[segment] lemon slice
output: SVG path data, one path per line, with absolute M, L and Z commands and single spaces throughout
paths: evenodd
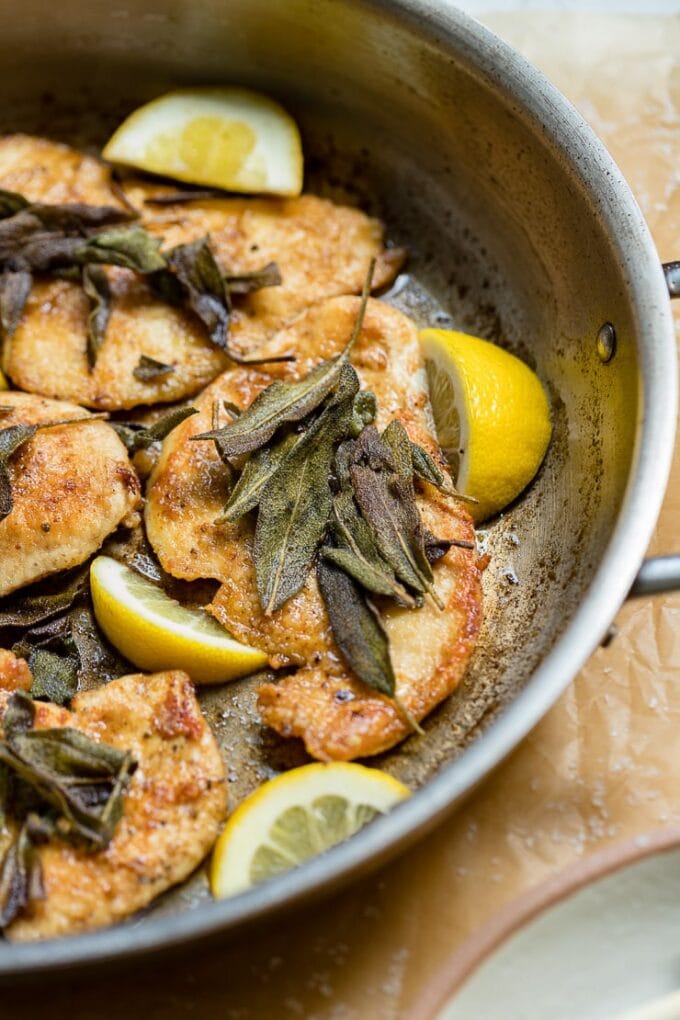
M 338 762 L 329 764 L 311 764 L 294 769 L 267 782 L 241 804 L 230 818 L 215 846 L 210 869 L 210 882 L 213 895 L 218 898 L 230 896 L 284 872 L 346 840 L 376 816 L 385 813 L 410 794 L 410 789 L 386 773 L 356 764 Z
M 119 127 L 104 148 L 103 155 L 107 160 L 192 183 L 247 193 L 265 193 L 289 196 L 299 195 L 302 189 L 303 171 L 302 147 L 297 124 L 279 104 L 260 94 L 239 88 L 195 88 L 167 94 L 137 109 Z
M 525 489 L 540 467 L 551 437 L 550 407 L 543 387 L 535 373 L 519 359 L 492 343 L 470 335 L 443 329 L 424 329 L 419 335 L 427 372 L 432 408 L 439 441 L 452 469 L 458 490 L 478 501 L 469 508 L 477 523 L 501 511 Z
M 110 557 L 100 556 L 93 561 L 90 571 L 91 591 L 95 618 L 108 640 L 133 664 L 146 671 L 173 669 L 185 670 L 196 683 L 218 683 L 249 674 L 265 666 L 268 658 L 264 652 L 236 641 L 215 620 L 200 609 L 187 609 L 166 595 L 159 586 Z

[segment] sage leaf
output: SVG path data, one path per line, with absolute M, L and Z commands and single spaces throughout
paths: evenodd
M 223 198 L 225 197 L 224 193 L 214 189 L 197 189 L 195 190 L 177 191 L 160 195 L 147 197 L 144 201 L 144 205 L 154 205 L 161 206 L 179 204 L 184 204 L 196 201 L 202 201 Z
M 226 470 L 229 492 L 233 487 L 237 473 L 236 468 L 232 465 L 229 457 L 223 448 L 219 438 L 214 440 L 216 450 Z M 212 408 L 212 431 L 219 431 L 220 413 L 220 405 L 219 401 L 214 401 Z M 232 417 L 237 417 L 241 410 L 235 405 L 228 401 L 223 401 L 223 406 Z
M 9 700 L 2 720 L 2 724 L 5 737 L 9 735 L 18 736 L 30 730 L 33 725 L 35 717 L 35 708 L 31 696 L 21 689 L 12 694 Z
M 48 231 L 62 233 L 78 233 L 84 236 L 93 230 L 127 221 L 138 214 L 131 216 L 130 211 L 112 206 L 95 206 L 83 203 L 52 204 L 30 203 L 26 208 L 39 222 L 42 228 Z
M 4 219 L 12 216 L 16 213 L 25 208 L 30 204 L 23 196 L 15 192 L 4 189 L 0 189 L 0 219 Z
M 165 268 L 167 264 L 165 257 L 160 253 L 160 241 L 138 226 L 132 226 L 98 233 L 87 240 L 76 252 L 74 261 L 85 263 L 101 263 L 119 266 L 130 269 L 142 274 L 150 274 Z
M 417 444 L 411 443 L 412 468 L 415 474 L 424 480 L 443 491 L 451 494 L 455 491 L 450 484 L 441 470 L 430 455 L 421 447 Z
M 37 730 L 25 726 L 25 717 L 18 726 L 15 720 L 15 701 L 25 704 L 28 696 L 19 697 L 16 691 L 10 699 L 3 721 L 4 739 L 0 744 L 0 760 L 44 802 L 56 810 L 62 818 L 58 830 L 62 835 L 95 849 L 101 849 L 109 843 L 122 811 L 122 794 L 137 767 L 131 754 L 93 740 L 78 730 L 66 727 Z
M 394 489 L 395 483 L 386 472 L 378 471 L 361 464 L 354 464 L 351 469 L 352 484 L 362 515 L 371 529 L 380 553 L 394 571 L 398 579 L 417 592 L 423 593 L 427 592 L 427 580 L 422 576 L 410 546 L 411 534 L 414 528 L 413 514 L 410 506 L 404 507 Z
M 44 898 L 45 893 L 42 878 L 42 872 L 29 816 L 23 824 L 4 856 L 0 870 L 0 928 L 4 929 L 23 912 L 30 902 Z
M 182 286 L 186 304 L 206 327 L 211 342 L 226 352 L 228 348 L 228 330 L 231 311 L 227 289 L 220 269 L 214 257 L 207 237 L 195 242 L 175 247 L 168 255 L 168 263 Z
M 266 615 L 271 615 L 303 587 L 315 554 L 326 530 L 331 507 L 330 478 L 335 446 L 346 436 L 351 424 L 354 398 L 359 389 L 359 379 L 350 364 L 343 363 L 337 389 L 322 412 L 262 491 L 255 535 L 255 560 L 257 588 L 261 605 Z
M 32 274 L 27 270 L 18 270 L 14 271 L 7 269 L 0 274 L 0 323 L 5 336 L 12 337 L 18 326 L 33 283 Z
M 293 383 L 277 380 L 260 393 L 250 405 L 238 418 L 220 429 L 201 434 L 192 438 L 197 441 L 208 440 L 218 441 L 225 456 L 232 457 L 251 452 L 261 447 L 270 440 L 278 428 L 285 424 L 299 421 L 316 409 L 337 385 L 342 365 L 338 358 L 320 363 L 303 380 Z
M 68 610 L 76 603 L 84 598 L 89 590 L 89 566 L 65 573 L 61 573 L 26 590 L 22 593 L 13 595 L 0 601 L 0 627 L 29 628 L 49 620 Z
M 431 585 L 433 575 L 428 557 L 425 551 L 423 527 L 415 498 L 412 446 L 405 428 L 401 421 L 393 419 L 384 431 L 381 438 L 383 443 L 388 446 L 392 454 L 399 480 L 394 482 L 392 488 L 399 498 L 403 526 L 408 535 L 409 546 L 415 563 L 423 578 L 431 595 L 438 601 Z
M 149 427 L 133 422 L 118 422 L 114 421 L 108 422 L 116 432 L 130 455 L 140 450 L 147 449 L 156 442 L 161 442 L 175 428 L 188 418 L 199 411 L 193 407 L 182 407 L 171 410 Z
M 411 727 L 420 734 L 424 733 L 418 723 L 396 695 L 396 681 L 390 655 L 388 638 L 377 610 L 353 579 L 323 556 L 317 563 L 317 578 L 321 594 L 328 613 L 334 638 L 346 663 L 355 675 L 368 686 L 391 698 L 397 708 Z
M 78 655 L 78 689 L 87 689 L 100 686 L 104 683 L 130 672 L 130 665 L 103 637 L 101 631 L 95 621 L 90 600 L 77 604 L 68 613 L 65 636 L 73 645 Z
M 163 300 L 193 312 L 207 329 L 210 341 L 238 363 L 255 364 L 292 360 L 288 355 L 261 359 L 241 356 L 229 347 L 228 332 L 231 314 L 231 292 L 244 293 L 281 282 L 276 267 L 272 264 L 259 271 L 225 278 L 213 255 L 208 238 L 204 237 L 198 241 L 175 247 L 167 253 L 167 268 L 152 274 L 149 281 L 155 293 Z
M 282 285 L 282 278 L 278 266 L 275 262 L 270 262 L 259 270 L 238 274 L 225 274 L 223 278 L 229 295 L 244 295 L 265 288 Z
M 439 538 L 432 533 L 428 529 L 424 529 L 423 534 L 425 552 L 430 564 L 433 564 L 446 554 L 451 547 L 457 547 L 469 550 L 475 550 L 475 543 L 470 541 L 462 540 L 450 540 Z
M 409 608 L 415 608 L 418 602 L 398 581 L 393 569 L 381 555 L 370 529 L 360 514 L 351 489 L 347 488 L 334 497 L 332 529 L 338 547 L 324 546 L 322 555 L 346 571 L 366 590 L 394 598 L 399 604 Z
M 354 580 L 324 556 L 317 564 L 317 578 L 321 594 L 329 616 L 334 638 L 347 664 L 360 680 L 381 693 L 393 698 L 395 691 L 395 677 L 390 656 L 388 639 L 378 614 Z
M 92 265 L 83 266 L 82 277 L 82 283 L 84 291 L 90 302 L 90 311 L 88 316 L 87 335 L 87 348 L 88 360 L 91 368 L 95 365 L 99 351 L 104 342 L 111 311 L 111 293 L 108 278 L 104 270 L 100 266 Z
M 0 220 L 0 263 L 3 268 L 15 271 L 46 272 L 56 267 L 72 266 L 77 260 L 77 253 L 84 243 L 82 235 L 68 235 L 60 231 L 53 231 L 45 228 L 39 219 L 29 207 L 9 218 Z
M 361 390 L 355 397 L 353 412 L 353 418 L 351 430 L 351 435 L 356 438 L 363 430 L 365 426 L 373 422 L 377 413 L 377 400 L 375 394 L 369 390 Z
M 32 648 L 25 640 L 12 648 L 14 653 L 26 658 L 33 676 L 31 695 L 35 700 L 46 700 L 59 705 L 67 705 L 77 692 L 80 661 L 76 647 L 70 638 L 58 637 Z
M 220 515 L 216 520 L 217 524 L 225 522 L 233 523 L 258 505 L 264 488 L 274 476 L 292 449 L 304 439 L 304 433 L 295 434 L 291 433 L 273 445 L 264 447 L 254 453 L 247 461 Z
M 462 494 L 455 488 L 450 479 L 438 466 L 432 457 L 421 447 L 417 444 L 411 443 L 413 470 L 416 475 L 439 489 L 446 494 L 452 496 L 461 501 L 474 504 L 479 502 L 476 498 Z
M 140 381 L 145 382 L 150 382 L 175 372 L 175 367 L 164 363 L 145 355 L 141 355 L 138 364 L 133 371 L 133 376 Z
M 225 456 L 232 457 L 251 452 L 265 445 L 282 425 L 299 421 L 316 410 L 329 394 L 338 386 L 343 368 L 348 362 L 351 351 L 359 335 L 363 321 L 374 267 L 373 261 L 365 284 L 360 306 L 351 335 L 343 351 L 335 357 L 323 361 L 298 382 L 285 382 L 277 380 L 260 393 L 250 405 L 237 419 L 222 428 L 192 437 L 196 441 L 213 440 L 218 441 Z

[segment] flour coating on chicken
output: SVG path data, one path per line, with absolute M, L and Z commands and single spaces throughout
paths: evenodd
M 180 400 L 197 392 L 232 362 L 209 341 L 205 328 L 194 315 L 154 297 L 145 280 L 127 269 L 106 268 L 112 295 L 110 318 L 94 370 L 88 365 L 86 336 L 90 304 L 81 286 L 68 280 L 36 279 L 15 335 L 4 344 L 3 369 L 20 389 L 107 410 Z M 255 351 L 266 338 L 309 305 L 331 295 L 359 293 L 371 258 L 378 257 L 375 286 L 385 286 L 399 269 L 399 254 L 384 249 L 382 226 L 361 212 L 308 195 L 296 199 L 230 198 L 164 207 L 145 205 L 145 199 L 168 188 L 132 182 L 126 186 L 128 198 L 140 212 L 142 225 L 163 241 L 165 249 L 209 236 L 211 245 L 224 273 L 243 273 L 276 261 L 283 285 L 234 299 L 231 332 L 235 346 L 243 352 Z M 66 146 L 25 135 L 0 137 L 0 188 L 19 191 L 33 201 L 123 206 L 105 165 Z M 144 382 L 133 375 L 142 354 L 171 367 L 172 371 Z
M 226 784 L 224 764 L 212 732 L 202 715 L 190 680 L 184 673 L 176 672 L 127 676 L 75 696 L 70 710 L 48 703 L 36 702 L 36 729 L 71 726 L 93 739 L 132 753 L 139 764 L 124 797 L 123 815 L 107 848 L 96 853 L 68 845 L 56 839 L 39 848 L 46 898 L 35 902 L 4 931 L 11 941 L 28 941 L 81 933 L 116 923 L 145 906 L 160 893 L 186 878 L 201 862 L 214 843 L 226 812 Z M 9 695 L 0 693 L 0 703 L 3 712 Z
M 355 298 L 344 297 L 328 300 L 304 313 L 269 344 L 267 350 L 292 349 L 297 357 L 292 365 L 271 366 L 268 371 L 240 368 L 224 372 L 195 403 L 201 413 L 189 419 L 169 436 L 150 481 L 146 511 L 147 534 L 163 566 L 170 574 L 187 579 L 211 577 L 223 582 L 209 609 L 238 639 L 265 649 L 273 666 L 299 666 L 291 676 L 261 689 L 259 706 L 264 721 L 284 735 L 302 737 L 311 755 L 321 759 L 348 759 L 378 753 L 404 738 L 410 729 L 392 701 L 372 691 L 350 674 L 337 648 L 313 571 L 301 591 L 270 617 L 264 614 L 257 598 L 252 551 L 254 528 L 250 515 L 235 524 L 214 524 L 227 495 L 227 476 L 212 443 L 191 441 L 191 437 L 210 428 L 213 407 L 225 399 L 244 409 L 273 378 L 295 378 L 306 374 L 320 359 L 338 354 L 350 335 L 360 302 Z M 442 612 L 429 603 L 414 612 L 389 605 L 383 613 L 400 699 L 416 719 L 421 719 L 457 686 L 472 652 L 480 623 L 480 576 L 474 551 L 453 547 L 434 567 L 435 587 L 446 608 Z M 415 326 L 408 318 L 382 302 L 371 300 L 351 359 L 364 385 L 376 392 L 379 428 L 399 417 L 413 441 L 440 457 L 431 433 L 427 392 Z M 470 542 L 475 538 L 471 520 L 464 506 L 423 483 L 419 488 L 418 504 L 425 526 L 443 539 Z
M 139 481 L 122 443 L 112 428 L 102 420 L 93 419 L 40 430 L 10 457 L 8 467 L 13 506 L 9 513 L 0 523 L 0 597 L 53 573 L 81 564 L 100 547 L 106 537 L 137 508 L 141 501 Z M 90 418 L 89 412 L 74 405 L 28 394 L 11 391 L 2 393 L 1 404 L 10 409 L 0 413 L 0 429 L 21 425 Z

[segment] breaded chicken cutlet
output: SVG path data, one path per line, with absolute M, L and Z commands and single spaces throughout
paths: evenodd
M 187 420 L 166 439 L 158 464 L 150 479 L 145 510 L 147 534 L 164 569 L 182 579 L 215 578 L 223 583 L 209 609 L 238 639 L 266 650 L 274 667 L 296 666 L 296 673 L 260 690 L 260 710 L 264 721 L 284 735 L 302 737 L 310 754 L 323 760 L 363 757 L 388 749 L 409 733 L 410 725 L 391 700 L 367 688 L 349 672 L 334 641 L 314 573 L 310 573 L 302 589 L 272 615 L 265 614 L 258 601 L 253 558 L 254 523 L 247 516 L 234 524 L 216 523 L 227 492 L 225 468 L 212 444 L 193 442 L 191 438 L 210 428 L 213 405 L 225 400 L 244 408 L 275 378 L 299 378 L 323 358 L 337 355 L 349 337 L 359 306 L 358 298 L 335 298 L 311 308 L 272 341 L 269 350 L 294 348 L 297 361 L 265 371 L 239 367 L 223 373 L 195 403 L 201 413 Z M 480 575 L 474 548 L 453 547 L 434 565 L 435 583 L 445 611 L 427 603 L 414 614 L 392 606 L 384 612 L 399 700 L 415 719 L 421 720 L 458 685 L 472 652 L 480 623 Z M 440 457 L 432 434 L 425 376 L 414 326 L 408 318 L 382 302 L 371 300 L 351 359 L 362 381 L 378 398 L 378 425 L 383 427 L 396 417 L 405 425 L 410 439 Z M 417 501 L 425 525 L 445 540 L 475 545 L 470 514 L 458 500 L 442 495 L 433 486 L 423 485 Z
M 154 294 L 145 279 L 125 268 L 107 267 L 112 302 L 105 340 L 93 368 L 88 361 L 87 342 L 89 303 L 82 286 L 69 280 L 36 278 L 15 334 L 5 341 L 2 368 L 16 386 L 24 390 L 102 410 L 128 409 L 138 405 L 181 400 L 196 393 L 231 363 L 224 352 L 211 344 L 203 324 L 191 313 L 173 306 Z M 382 225 L 359 211 L 309 195 L 291 199 L 259 198 L 226 198 L 160 207 L 145 204 L 146 200 L 167 193 L 170 189 L 151 184 L 130 182 L 126 186 L 127 197 L 141 217 L 140 224 L 168 248 L 208 237 L 215 256 L 224 273 L 243 274 L 273 262 L 278 268 L 282 284 L 235 300 L 230 333 L 232 344 L 254 357 L 261 343 L 305 308 L 325 297 L 359 292 L 371 257 L 378 258 L 375 287 L 387 285 L 399 269 L 401 253 L 384 249 Z M 127 210 L 104 164 L 58 143 L 23 135 L 0 137 L 0 188 L 18 192 L 33 202 L 85 203 Z M 156 378 L 143 380 L 133 374 L 143 354 L 173 370 Z

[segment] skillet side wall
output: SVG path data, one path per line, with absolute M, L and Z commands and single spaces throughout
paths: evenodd
M 7 0 L 0 0 L 4 12 L 2 129 L 37 131 L 79 144 L 99 146 L 129 109 L 177 84 L 242 83 L 276 94 L 300 121 L 305 138 L 311 188 L 358 202 L 387 219 L 389 238 L 410 248 L 409 277 L 393 300 L 423 324 L 436 318 L 499 342 L 523 356 L 538 371 L 552 397 L 555 434 L 546 462 L 529 494 L 481 535 L 483 546 L 493 557 L 485 578 L 485 625 L 480 645 L 462 688 L 429 720 L 426 737 L 413 740 L 378 762 L 412 786 L 420 785 L 455 758 L 525 686 L 577 609 L 611 538 L 630 477 L 641 414 L 636 328 L 625 266 L 608 232 L 601 209 L 572 173 L 564 156 L 503 90 L 502 54 L 493 76 L 467 62 L 464 24 L 456 60 L 437 46 L 433 27 L 418 41 L 416 16 L 397 18 L 389 4 L 308 0 L 274 3 L 263 0 L 202 0 L 200 5 L 157 0 L 111 4 L 65 0 L 55 21 L 47 20 L 42 0 L 24 0 L 20 19 Z M 235 800 L 262 779 L 264 766 L 296 764 L 297 749 L 285 749 L 260 736 L 247 683 L 208 693 L 203 702 L 229 757 Z M 616 357 L 605 367 L 596 354 L 596 335 L 604 321 L 615 324 L 618 340 Z M 162 902 L 160 912 L 174 912 L 205 896 L 201 882 Z

